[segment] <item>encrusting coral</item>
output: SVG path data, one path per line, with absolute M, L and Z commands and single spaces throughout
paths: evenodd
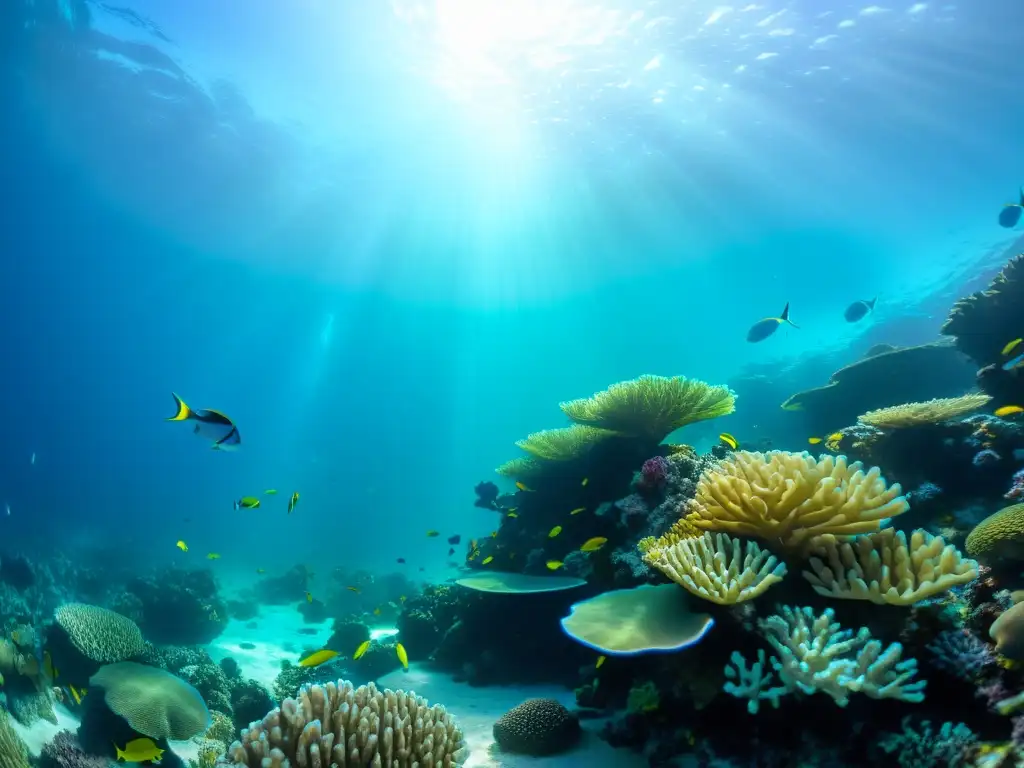
M 1024 503 L 1018 503 L 1004 508 L 986 518 L 977 524 L 967 537 L 965 544 L 965 549 L 969 555 L 987 560 L 994 560 L 1004 557 L 1015 558 L 1024 553 Z
M 895 429 L 934 424 L 955 419 L 984 407 L 992 400 L 988 395 L 975 393 L 949 398 L 939 398 L 926 401 L 902 404 L 870 411 L 861 415 L 858 420 L 863 424 L 882 429 Z
M 865 471 L 859 461 L 849 464 L 845 456 L 822 456 L 817 460 L 809 454 L 774 451 L 766 453 L 739 451 L 703 473 L 685 519 L 698 529 L 766 539 L 788 549 L 803 547 L 810 539 L 823 534 L 852 535 L 880 530 L 883 521 L 905 512 L 909 507 L 898 484 L 888 486 L 877 467 Z
M 818 593 L 830 597 L 865 600 L 875 603 L 907 606 L 978 578 L 978 562 L 964 558 L 954 546 L 946 545 L 942 537 L 934 536 L 923 530 L 913 530 L 908 543 L 906 533 L 889 528 L 870 534 L 855 537 L 852 541 L 842 541 L 831 535 L 818 536 L 811 543 L 810 572 L 805 570 L 804 575 Z
M 254 722 L 228 750 L 227 757 L 230 764 L 261 768 L 285 768 L 290 765 L 300 768 L 353 768 L 366 766 L 396 768 L 431 766 L 446 768 L 463 764 L 468 754 L 461 730 L 442 705 L 428 706 L 427 701 L 411 692 L 380 690 L 372 683 L 355 689 L 349 681 L 340 680 L 322 685 L 302 686 L 296 699 L 286 699 L 260 722 Z
M 577 424 L 562 428 L 544 430 L 530 434 L 524 439 L 516 442 L 517 447 L 539 459 L 550 461 L 570 461 L 586 455 L 594 446 L 615 435 L 612 431 Z
M 655 542 L 649 545 L 643 555 L 644 561 L 693 594 L 706 600 L 725 605 L 733 604 L 757 597 L 772 585 L 782 580 L 786 573 L 786 566 L 774 556 L 760 549 L 756 543 L 747 541 L 745 545 L 727 534 L 706 532 L 698 538 L 681 539 L 668 546 L 660 546 Z

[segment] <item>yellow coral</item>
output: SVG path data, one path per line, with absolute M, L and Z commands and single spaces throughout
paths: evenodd
M 643 554 L 644 561 L 696 596 L 718 604 L 729 605 L 755 598 L 786 575 L 786 567 L 773 556 L 762 550 L 753 542 L 742 543 L 726 534 L 704 533 L 701 537 L 680 540 L 670 546 L 651 546 Z
M 517 447 L 537 458 L 552 461 L 567 461 L 583 457 L 596 445 L 615 435 L 613 431 L 585 425 L 575 424 L 568 427 L 545 430 L 533 433 L 516 443 Z
M 913 531 L 908 544 L 906 533 L 885 529 L 872 534 L 855 537 L 852 541 L 844 542 L 831 535 L 820 536 L 810 543 L 814 556 L 808 561 L 813 572 L 804 571 L 804 575 L 818 593 L 830 597 L 867 600 L 877 604 L 910 605 L 975 579 L 978 574 L 978 562 L 964 558 L 954 546 L 945 544 L 943 539 L 921 530 Z
M 775 542 L 786 548 L 800 547 L 813 537 L 824 534 L 851 535 L 879 530 L 883 521 L 906 511 L 909 507 L 898 484 L 888 486 L 877 467 L 865 471 L 859 462 L 849 464 L 845 456 L 823 456 L 817 459 L 806 453 L 739 451 L 701 475 L 687 520 L 699 529 L 761 538 Z
M 971 556 L 989 560 L 1004 557 L 1017 557 L 1024 553 L 1024 503 L 1019 503 L 1005 508 L 989 516 L 976 525 L 967 537 L 965 544 L 966 551 Z
M 958 397 L 934 399 L 922 402 L 908 403 L 879 409 L 867 412 L 858 418 L 861 423 L 878 428 L 889 429 L 912 427 L 933 424 L 957 418 L 982 408 L 990 402 L 991 398 L 984 394 L 966 394 Z
M 536 478 L 543 473 L 544 468 L 544 464 L 538 460 L 531 457 L 518 457 L 508 461 L 496 468 L 495 472 L 499 475 L 505 477 L 524 480 Z
M 703 533 L 686 518 L 681 518 L 675 522 L 671 528 L 662 537 L 645 537 L 638 542 L 638 547 L 641 553 L 646 553 L 654 547 L 665 548 L 670 547 L 682 540 L 700 537 Z
M 736 395 L 728 387 L 710 385 L 701 381 L 680 376 L 672 377 L 645 375 L 633 380 L 618 383 L 590 397 L 562 403 L 560 407 L 567 416 L 576 423 L 615 431 L 626 435 L 648 437 L 659 441 L 675 430 L 691 423 L 729 414 L 734 411 Z

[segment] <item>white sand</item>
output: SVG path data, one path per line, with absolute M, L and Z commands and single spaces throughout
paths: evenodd
M 39 720 L 31 726 L 27 728 L 10 716 L 9 721 L 15 731 L 26 745 L 31 755 L 35 757 L 39 756 L 44 745 L 53 739 L 58 732 L 64 730 L 76 731 L 81 721 L 62 705 L 58 703 L 53 706 L 58 722 L 54 724 L 44 720 Z

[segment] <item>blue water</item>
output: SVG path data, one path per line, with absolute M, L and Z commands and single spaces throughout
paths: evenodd
M 57 547 L 84 561 L 116 554 L 125 564 L 181 561 L 174 541 L 187 539 L 191 553 L 218 552 L 224 575 L 295 564 L 385 567 L 401 555 L 433 575 L 445 569 L 444 538 L 425 541 L 426 528 L 477 536 L 493 526 L 492 516 L 472 506 L 472 486 L 517 453 L 512 442 L 531 431 L 563 424 L 556 404 L 643 373 L 684 374 L 722 384 L 756 365 L 771 370 L 825 356 L 803 384 L 810 387 L 878 341 L 906 344 L 932 340 L 952 300 L 998 269 L 1013 238 L 994 221 L 1024 179 L 1019 14 L 1015 0 L 933 3 L 768 2 L 730 7 L 713 3 L 454 0 L 347 3 L 322 0 L 126 3 L 7 0 L 0 11 L 2 186 L 0 489 L 2 539 L 28 550 Z M 239 426 L 244 446 L 235 454 L 217 454 L 180 424 L 170 424 L 173 390 L 194 407 L 223 409 Z M 788 303 L 801 330 L 785 328 L 757 347 L 744 341 L 747 327 Z M 841 314 L 850 301 L 877 297 L 877 312 L 854 327 Z M 267 488 L 281 489 L 260 511 L 235 512 L 232 501 Z M 282 514 L 288 492 L 303 495 L 295 515 Z

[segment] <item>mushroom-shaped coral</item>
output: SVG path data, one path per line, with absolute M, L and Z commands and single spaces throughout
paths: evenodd
M 141 653 L 145 647 L 140 629 L 133 621 L 115 612 L 96 606 L 79 603 L 69 603 L 57 608 L 54 619 L 77 650 L 89 660 L 100 663 L 111 663 L 125 660 Z
M 975 393 L 949 398 L 938 398 L 922 402 L 907 403 L 874 410 L 861 415 L 858 420 L 864 424 L 882 429 L 894 429 L 928 425 L 956 419 L 986 406 L 992 400 L 988 395 Z
M 726 386 L 713 386 L 701 381 L 680 376 L 670 377 L 646 375 L 633 380 L 618 383 L 590 397 L 562 403 L 560 408 L 574 422 L 631 436 L 648 437 L 659 441 L 675 430 L 692 423 L 733 413 L 736 395 Z
M 581 586 L 587 582 L 583 579 L 574 577 L 552 576 L 539 576 L 507 572 L 494 571 L 481 573 L 457 579 L 455 583 L 466 588 L 482 592 L 506 594 L 527 594 L 565 590 Z
M 526 481 L 535 479 L 542 476 L 547 469 L 546 465 L 540 461 L 531 457 L 517 457 L 506 462 L 495 469 L 495 473 L 502 476 Z
M 616 434 L 611 431 L 577 424 L 567 427 L 544 430 L 530 434 L 526 438 L 516 442 L 517 447 L 538 459 L 550 461 L 569 461 L 583 457 L 594 447 Z
M 323 685 L 302 686 L 296 699 L 287 698 L 260 722 L 253 722 L 227 750 L 228 763 L 256 768 L 286 768 L 290 766 L 335 766 L 339 768 L 361 768 L 365 766 L 388 766 L 392 768 L 412 768 L 416 766 L 438 766 L 446 768 L 463 764 L 468 754 L 461 730 L 442 705 L 429 706 L 426 700 L 411 692 L 380 690 L 372 683 L 356 688 L 348 681 L 341 680 Z
M 641 545 L 644 561 L 698 597 L 723 605 L 732 604 L 755 598 L 786 575 L 786 567 L 776 557 L 762 550 L 753 542 L 743 543 L 727 534 L 706 532 L 699 538 L 681 539 L 666 547 L 659 546 L 656 542 L 645 547 L 646 539 Z
M 813 572 L 804 571 L 804 575 L 818 593 L 830 597 L 865 600 L 879 604 L 910 605 L 977 578 L 978 562 L 964 558 L 954 546 L 945 544 L 943 539 L 920 529 L 913 531 L 908 542 L 906 533 L 885 529 L 873 534 L 858 536 L 851 541 L 842 541 L 831 535 L 818 536 L 811 544 L 812 558 L 808 561 Z
M 884 520 L 905 512 L 909 507 L 898 484 L 889 487 L 877 467 L 866 471 L 859 462 L 849 463 L 845 456 L 822 456 L 819 460 L 806 453 L 739 451 L 702 474 L 686 520 L 699 529 L 767 539 L 787 548 L 799 548 L 813 537 L 824 534 L 851 535 L 876 531 Z
M 211 715 L 198 691 L 182 679 L 164 670 L 132 662 L 120 662 L 104 666 L 90 679 L 90 684 L 103 689 L 105 703 L 110 710 L 124 719 L 137 732 L 154 739 L 184 740 L 206 731 L 211 725 Z
M 573 605 L 568 616 L 560 621 L 566 634 L 575 640 L 604 654 L 625 656 L 662 651 L 675 651 L 698 643 L 714 625 L 710 615 L 691 612 L 687 604 L 686 592 L 674 584 L 644 585 L 635 588 L 610 591 Z
M 967 537 L 965 547 L 968 554 L 989 562 L 1005 558 L 1018 558 L 1024 555 L 1024 502 L 1004 508 L 986 518 L 976 525 Z
M 496 721 L 493 727 L 493 734 L 496 744 L 505 752 L 539 756 L 551 755 L 564 751 L 574 745 L 581 733 L 577 717 L 561 704 L 553 699 L 535 698 L 526 700 L 506 713 Z

